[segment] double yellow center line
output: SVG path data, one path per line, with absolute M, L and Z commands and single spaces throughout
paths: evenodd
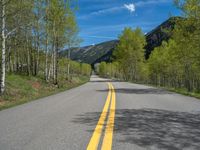
M 110 83 L 108 83 L 109 90 L 108 94 L 104 107 L 97 124 L 92 136 L 88 145 L 87 150 L 97 150 L 99 145 L 100 139 L 101 138 L 104 126 L 104 124 L 106 128 L 105 129 L 104 135 L 101 147 L 101 150 L 111 150 L 112 148 L 113 131 L 114 129 L 115 111 L 116 100 L 115 99 L 115 91 L 113 85 Z M 105 125 L 106 117 L 107 119 L 107 121 Z M 107 117 L 108 116 L 108 119 Z

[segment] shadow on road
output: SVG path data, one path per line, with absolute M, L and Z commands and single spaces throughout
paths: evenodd
M 194 150 L 200 150 L 200 113 L 175 112 L 171 111 L 151 109 L 122 109 L 116 111 L 115 123 L 114 138 L 118 135 L 117 142 L 133 144 L 137 145 L 146 149 L 153 147 L 151 146 L 158 148 L 156 149 L 177 150 L 187 149 Z M 77 116 L 73 121 L 74 123 L 85 124 L 89 126 L 93 129 L 96 125 L 96 124 L 100 115 L 99 111 L 92 113 L 88 113 Z M 93 132 L 91 129 L 87 132 Z
M 106 79 L 103 79 L 99 80 L 93 80 L 89 82 L 124 82 L 122 81 L 116 80 Z
M 103 79 L 101 80 L 93 80 L 89 82 L 98 82 L 96 83 L 101 82 L 114 82 L 111 80 L 104 79 L 106 80 Z
M 120 93 L 135 94 L 174 94 L 171 92 L 167 91 L 163 89 L 149 88 L 140 89 L 132 88 L 117 88 L 115 89 L 116 93 Z M 97 91 L 104 92 L 108 92 L 108 90 L 99 90 Z

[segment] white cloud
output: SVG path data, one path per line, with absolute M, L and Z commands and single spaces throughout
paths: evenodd
M 123 7 L 112 7 L 110 8 L 104 9 L 92 12 L 89 14 L 83 16 L 77 17 L 80 19 L 86 19 L 92 16 L 95 16 L 109 13 L 113 13 L 118 11 L 122 11 L 121 10 L 125 8 Z
M 140 1 L 136 3 L 135 2 L 135 6 L 140 7 L 142 7 L 146 5 L 152 5 L 165 3 L 169 3 L 172 1 L 168 0 L 149 0 L 147 1 Z
M 79 18 L 77 19 L 88 19 L 90 17 L 100 15 L 118 12 L 126 9 L 130 11 L 131 13 L 136 11 L 137 6 L 138 7 L 141 7 L 159 4 L 170 3 L 171 3 L 172 0 L 150 0 L 146 1 L 142 0 L 140 1 L 139 1 L 133 4 L 134 3 L 126 4 L 125 4 L 121 6 L 112 7 L 103 9 L 89 13 L 89 14 L 77 17 Z M 106 1 L 108 0 L 104 0 Z
M 133 4 L 124 4 L 124 7 L 130 11 L 131 13 L 134 12 L 135 12 L 135 5 Z
M 89 15 L 97 15 L 107 13 L 112 13 L 120 10 L 124 8 L 122 7 L 113 7 L 111 8 L 105 9 L 94 12 L 93 12 Z

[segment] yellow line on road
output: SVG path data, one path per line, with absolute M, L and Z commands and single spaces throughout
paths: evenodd
M 112 148 L 113 131 L 114 129 L 115 113 L 115 107 L 116 103 L 115 96 L 116 98 L 115 93 L 115 91 L 113 86 L 111 84 L 112 97 L 111 95 L 112 99 L 110 109 L 109 115 L 108 118 L 106 127 L 105 134 L 103 141 L 103 143 L 101 149 L 102 150 L 111 150 Z
M 98 122 L 92 136 L 88 145 L 87 150 L 97 150 L 99 142 L 102 132 L 104 124 L 108 111 L 111 99 L 111 85 L 112 84 L 108 83 L 109 89 L 108 95 L 104 106 L 103 110 L 101 114 Z

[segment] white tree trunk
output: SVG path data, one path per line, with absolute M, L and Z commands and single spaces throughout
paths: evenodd
M 48 81 L 48 36 L 46 36 L 46 50 L 45 63 L 45 80 Z
M 53 79 L 55 83 L 56 77 L 56 47 L 54 42 L 53 56 Z
M 4 0 L 2 0 L 2 6 L 3 4 L 2 9 L 2 60 L 1 64 L 2 62 L 1 66 L 2 64 L 1 69 L 1 90 L 0 88 L 1 95 L 5 90 L 5 58 L 6 44 L 6 40 L 5 29 L 5 25 L 6 21 L 4 20 L 6 20 L 5 13 L 5 4 Z
M 31 70 L 30 66 L 31 64 L 30 55 L 30 51 L 28 45 L 27 45 L 26 44 L 27 54 L 27 65 L 28 73 L 29 77 L 31 74 Z M 28 36 L 27 38 L 27 44 L 28 44 Z
M 69 47 L 68 54 L 68 62 L 67 73 L 69 79 L 70 71 L 70 49 Z

